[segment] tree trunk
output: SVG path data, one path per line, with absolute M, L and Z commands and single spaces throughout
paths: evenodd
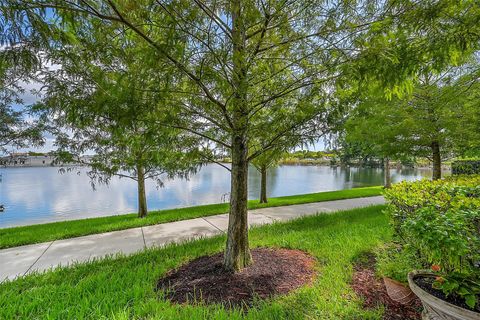
M 440 146 L 438 142 L 434 140 L 431 145 L 433 164 L 433 173 L 432 180 L 436 180 L 441 179 L 441 161 Z
M 249 248 L 248 237 L 247 207 L 248 189 L 247 185 L 248 179 L 248 139 L 247 135 L 248 129 L 249 113 L 247 97 L 248 84 L 246 80 L 247 53 L 245 48 L 246 36 L 246 31 L 244 21 L 243 5 L 241 0 L 235 0 L 230 3 L 232 22 L 232 81 L 234 88 L 234 93 L 231 101 L 232 105 L 232 114 L 231 118 L 232 126 L 232 146 L 231 187 L 229 221 L 226 246 L 224 258 L 224 268 L 229 271 L 233 272 L 238 271 L 252 263 L 252 259 Z
M 268 202 L 267 197 L 267 185 L 266 187 L 267 179 L 267 170 L 266 166 L 262 166 L 260 170 L 261 176 L 261 186 L 260 199 L 260 203 L 266 203 Z
M 229 214 L 229 223 L 227 237 L 227 241 L 224 259 L 224 266 L 226 270 L 234 272 L 240 270 L 249 265 L 252 261 L 251 255 L 249 250 L 248 235 L 247 205 L 248 191 L 247 183 L 248 177 L 247 143 L 240 137 L 235 137 L 233 142 L 232 151 L 231 184 L 230 209 Z
M 138 216 L 139 218 L 143 218 L 147 216 L 147 204 L 146 197 L 145 184 L 145 180 L 144 167 L 141 165 L 137 165 L 137 174 L 138 196 Z
M 391 186 L 391 181 L 390 164 L 390 160 L 387 156 L 385 159 L 384 157 L 384 172 L 385 176 L 384 187 L 386 188 L 390 188 Z

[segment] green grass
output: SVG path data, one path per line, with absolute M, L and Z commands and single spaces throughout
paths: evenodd
M 224 203 L 222 204 L 216 204 L 199 206 L 150 212 L 146 218 L 139 219 L 136 214 L 131 214 L 76 220 L 10 228 L 0 229 L 0 249 L 29 244 L 69 238 L 86 235 L 106 232 L 175 221 L 207 216 L 224 213 L 228 211 L 228 204 Z M 326 192 L 271 198 L 267 204 L 259 204 L 257 200 L 249 201 L 249 209 L 280 206 L 352 198 L 373 196 L 381 194 L 382 187 L 367 187 L 336 191 Z
M 98 261 L 50 271 L 44 274 L 33 275 L 0 284 L 0 319 L 212 319 L 381 319 L 383 309 L 365 310 L 361 308 L 361 300 L 352 290 L 349 285 L 352 275 L 352 263 L 365 253 L 374 251 L 383 244 L 391 240 L 392 231 L 388 223 L 388 218 L 382 213 L 383 205 L 341 212 L 307 217 L 283 224 L 276 224 L 254 228 L 250 232 L 251 247 L 265 246 L 301 249 L 316 257 L 318 275 L 313 285 L 304 287 L 285 296 L 258 303 L 246 314 L 236 311 L 228 311 L 220 306 L 190 305 L 173 305 L 163 298 L 161 293 L 154 291 L 157 280 L 169 270 L 199 256 L 221 252 L 225 242 L 225 235 L 171 246 L 161 249 L 150 249 L 129 257 L 112 257 Z

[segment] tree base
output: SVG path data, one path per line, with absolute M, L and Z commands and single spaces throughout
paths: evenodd
M 253 259 L 250 250 L 249 250 L 243 255 L 239 256 L 237 260 L 231 261 L 228 258 L 226 253 L 225 252 L 224 257 L 223 268 L 227 271 L 232 273 L 236 273 L 249 266 L 253 263 Z
M 201 257 L 182 266 L 178 269 L 170 272 L 157 283 L 157 290 L 165 290 L 164 295 L 171 301 L 175 303 L 188 303 L 192 304 L 203 303 L 212 304 L 210 303 L 222 304 L 227 307 L 250 307 L 255 299 L 265 299 L 273 296 L 285 294 L 313 281 L 315 274 L 315 258 L 299 250 L 258 248 L 251 251 L 254 263 L 237 273 L 228 272 L 223 267 L 223 254 Z

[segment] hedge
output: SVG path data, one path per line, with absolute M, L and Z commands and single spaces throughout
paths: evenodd
M 456 175 L 467 174 L 480 174 L 480 159 L 475 159 L 473 160 L 458 160 L 453 162 L 452 165 L 452 174 Z
M 457 175 L 434 181 L 427 179 L 412 182 L 408 181 L 404 181 L 394 184 L 391 189 L 386 189 L 384 193 L 394 225 L 398 232 L 398 228 L 409 216 L 414 215 L 417 210 L 424 207 L 434 207 L 439 213 L 443 213 L 450 209 L 480 209 L 480 175 Z

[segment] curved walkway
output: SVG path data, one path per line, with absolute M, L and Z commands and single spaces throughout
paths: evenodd
M 0 250 L 0 282 L 22 276 L 35 271 L 43 271 L 60 265 L 64 266 L 76 262 L 84 262 L 95 258 L 99 258 L 116 253 L 131 254 L 153 246 L 162 246 L 174 242 L 178 242 L 201 237 L 210 237 L 226 231 L 228 224 L 228 213 L 211 216 L 124 230 L 35 244 Z M 286 221 L 303 216 L 351 209 L 373 205 L 383 204 L 384 200 L 382 196 L 330 201 L 296 205 L 249 210 L 249 225 L 255 225 L 268 224 L 277 221 Z

